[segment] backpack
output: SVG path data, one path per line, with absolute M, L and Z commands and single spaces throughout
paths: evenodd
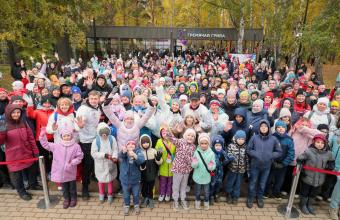
M 331 118 L 331 113 L 327 113 L 328 122 L 328 126 L 330 124 L 332 119 Z M 308 117 L 310 120 L 313 114 L 314 114 L 314 110 L 312 110 L 309 115 Z
M 98 136 L 96 136 L 96 143 L 98 147 L 98 152 L 100 152 L 101 145 L 100 142 L 100 137 Z M 109 138 L 110 144 L 111 149 L 112 149 L 113 139 L 113 138 L 110 134 Z

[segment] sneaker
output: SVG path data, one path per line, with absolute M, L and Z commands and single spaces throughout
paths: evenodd
M 89 200 L 89 193 L 87 188 L 83 188 L 82 191 L 82 198 L 84 201 Z
M 43 187 L 39 185 L 35 185 L 37 186 L 31 187 L 31 190 L 43 190 Z
M 261 198 L 260 200 L 258 197 L 257 202 L 259 208 L 263 208 L 264 206 L 263 199 Z
M 253 204 L 253 199 L 249 198 L 247 198 L 246 204 L 248 208 L 252 208 Z
M 130 206 L 124 206 L 124 215 L 129 215 L 130 213 Z
M 151 210 L 154 209 L 154 200 L 153 199 L 149 199 L 149 207 Z
M 230 204 L 232 203 L 232 198 L 231 193 L 227 193 L 227 196 L 226 200 L 227 198 L 227 203 Z
M 327 201 L 328 202 L 330 203 L 331 202 L 331 198 L 328 198 Z
M 323 201 L 323 197 L 321 196 L 316 196 L 315 198 L 320 201 Z
M 77 203 L 77 198 L 73 199 L 71 199 L 70 206 L 71 207 L 75 207 Z
M 263 199 L 268 199 L 269 197 L 269 193 L 264 193 L 263 195 Z
M 23 181 L 25 190 L 27 190 L 31 187 L 30 186 L 28 181 Z
M 238 201 L 238 197 L 233 197 L 233 204 L 236 205 L 237 205 Z
M 139 205 L 135 205 L 134 207 L 135 211 L 135 214 L 138 215 L 142 212 L 141 211 Z
M 159 195 L 158 201 L 160 202 L 164 201 L 165 195 Z
M 281 193 L 283 196 L 287 196 L 289 194 L 285 191 L 281 191 Z
M 179 202 L 178 201 L 174 201 L 173 204 L 173 208 L 175 212 L 178 212 L 179 210 Z
M 212 195 L 211 194 L 209 199 L 210 205 L 214 205 L 215 200 L 214 202 L 214 196 Z
M 165 197 L 165 201 L 168 202 L 170 201 L 171 197 L 171 195 L 166 195 Z
M 64 200 L 63 207 L 65 209 L 69 208 L 70 204 L 70 200 Z
M 191 190 L 191 187 L 187 185 L 186 187 L 186 191 L 188 194 Z
M 144 197 L 144 198 L 140 206 L 141 208 L 145 208 L 147 206 L 149 199 L 148 197 Z
M 219 203 L 220 203 L 220 198 L 216 193 L 214 197 L 216 202 Z
M 280 193 L 277 193 L 273 194 L 273 195 L 275 199 L 275 200 L 279 201 L 283 201 L 282 200 Z
M 185 201 L 181 201 L 181 203 L 182 207 L 186 210 L 190 210 L 190 206 L 189 206 L 187 201 L 183 200 Z
M 51 172 L 49 172 L 48 175 L 49 180 L 51 180 Z
M 121 189 L 118 193 L 118 195 L 123 196 L 123 189 L 121 187 Z
M 42 179 L 41 176 L 37 176 L 37 181 L 41 183 L 42 183 Z
M 295 194 L 294 198 L 297 199 L 299 199 L 301 197 L 297 194 Z
M 339 210 L 338 209 L 334 209 L 331 207 L 330 206 L 329 211 L 331 219 L 335 220 L 339 220 L 338 213 L 339 215 Z
M 209 210 L 209 202 L 204 202 L 204 210 Z
M 15 189 L 15 188 L 12 183 L 8 182 L 9 183 L 3 183 L 3 186 L 7 187 L 7 189 Z
M 195 201 L 195 208 L 199 210 L 201 210 L 201 201 Z

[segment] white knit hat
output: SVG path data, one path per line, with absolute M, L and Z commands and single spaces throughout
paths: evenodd
M 217 94 L 216 92 L 217 95 L 221 93 L 225 96 L 226 93 L 224 89 L 220 88 L 218 89 L 217 90 Z
M 319 98 L 317 104 L 321 103 L 325 103 L 328 107 L 329 101 L 329 99 L 325 97 L 321 97 L 323 98 Z
M 279 118 L 281 118 L 285 116 L 290 116 L 291 118 L 291 111 L 290 113 L 289 109 L 285 108 L 282 108 L 280 112 Z
M 264 104 L 263 100 L 259 99 L 258 99 L 253 102 L 253 106 L 256 105 L 261 107 L 262 110 L 264 106 Z

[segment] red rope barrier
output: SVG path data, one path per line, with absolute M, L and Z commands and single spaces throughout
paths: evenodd
M 327 170 L 316 168 L 307 166 L 303 166 L 302 168 L 308 170 L 319 172 L 329 174 L 336 175 L 340 175 L 340 172 L 338 172 Z M 294 176 L 296 173 L 296 166 L 293 171 Z
M 15 161 L 7 162 L 0 162 L 0 165 L 4 165 L 13 164 L 26 162 L 35 161 L 39 160 L 39 158 L 33 158 L 29 159 Z

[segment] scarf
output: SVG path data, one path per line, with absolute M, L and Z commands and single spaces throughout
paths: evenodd
M 75 142 L 73 138 L 72 140 L 68 141 L 61 140 L 62 145 L 68 147 L 74 144 L 75 144 Z
M 199 105 L 195 108 L 193 108 L 190 104 L 190 109 L 194 111 L 198 109 L 200 106 L 200 104 L 197 104 Z
M 123 121 L 125 128 L 130 129 L 134 126 L 134 123 L 130 124 L 129 124 L 125 122 L 124 123 Z

